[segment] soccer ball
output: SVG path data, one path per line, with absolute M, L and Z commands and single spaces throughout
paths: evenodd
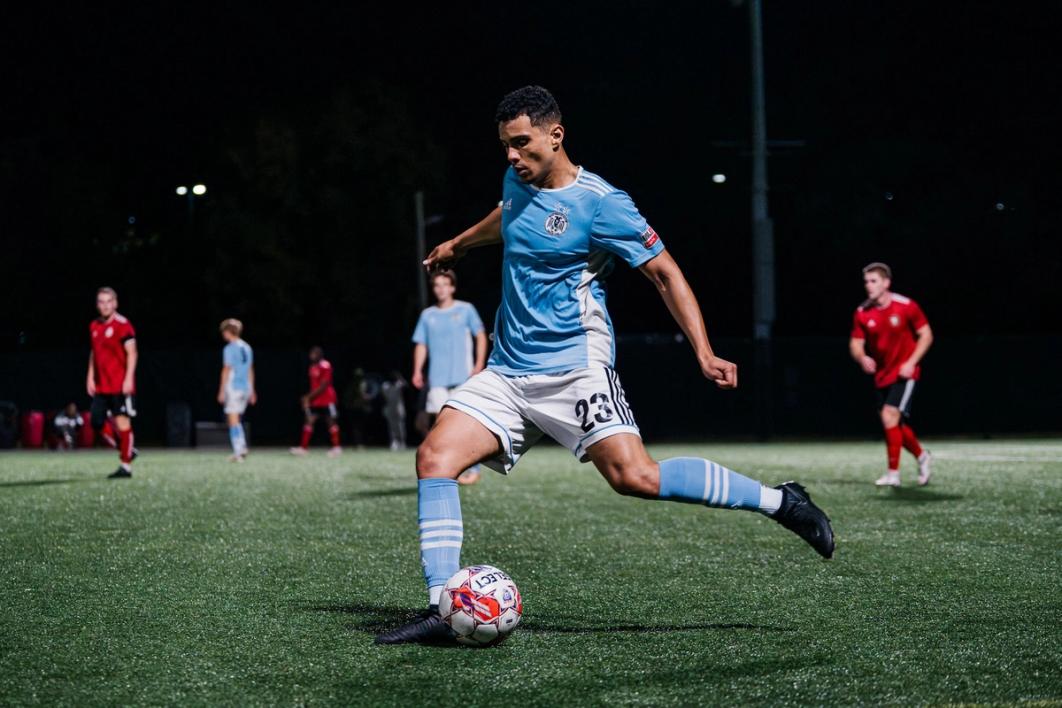
M 439 604 L 440 615 L 455 633 L 457 641 L 468 646 L 483 647 L 500 644 L 519 623 L 522 612 L 522 601 L 519 591 L 509 575 L 495 567 L 486 565 L 464 567 L 450 578 L 443 589 Z

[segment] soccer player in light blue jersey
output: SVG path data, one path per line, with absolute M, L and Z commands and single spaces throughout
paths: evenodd
M 426 413 L 433 417 L 439 414 L 453 391 L 467 380 L 484 369 L 486 357 L 487 341 L 482 322 L 474 306 L 470 303 L 455 299 L 456 275 L 453 271 L 443 270 L 432 275 L 432 287 L 437 303 L 421 312 L 412 339 L 414 343 L 412 382 L 417 389 L 425 388 L 424 368 L 426 359 L 429 367 L 427 382 L 428 390 L 425 407 Z M 459 484 L 472 484 L 479 480 L 478 464 L 462 472 L 458 479 Z M 473 340 L 476 355 L 473 361 Z
M 505 473 L 545 434 L 569 448 L 580 461 L 591 461 L 612 487 L 623 495 L 758 512 L 776 520 L 829 559 L 835 544 L 829 520 L 800 484 L 789 482 L 771 488 L 711 460 L 688 457 L 654 461 L 645 449 L 616 371 L 614 337 L 602 282 L 618 259 L 641 271 L 655 287 L 690 343 L 703 375 L 722 389 L 734 389 L 738 382 L 736 365 L 715 355 L 709 343 L 700 308 L 677 263 L 625 193 L 568 159 L 560 111 L 550 92 L 531 85 L 505 96 L 496 114 L 499 135 L 509 166 L 504 178 L 502 203 L 480 223 L 436 247 L 423 262 L 428 269 L 447 267 L 473 247 L 503 244 L 502 301 L 496 317 L 494 348 L 487 367 L 454 392 L 416 455 L 421 559 L 429 596 L 429 609 L 415 621 L 377 636 L 376 643 L 439 642 L 453 636 L 436 609 L 445 582 L 459 569 L 463 527 L 456 476 L 476 461 Z
M 223 364 L 221 372 L 217 400 L 224 406 L 233 453 L 228 460 L 234 462 L 243 462 L 248 454 L 248 447 L 242 421 L 242 417 L 248 405 L 254 405 L 257 401 L 252 349 L 242 338 L 243 324 L 237 319 L 230 318 L 223 321 L 220 326 L 221 334 L 226 343 L 223 352 Z

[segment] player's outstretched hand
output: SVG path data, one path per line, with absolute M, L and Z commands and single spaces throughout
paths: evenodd
M 256 391 L 252 390 L 250 393 L 249 398 L 249 404 L 254 406 L 257 402 L 257 398 L 258 399 Z
M 715 382 L 718 387 L 722 389 L 729 390 L 737 388 L 738 382 L 737 365 L 733 363 L 717 357 L 713 357 L 706 364 L 702 366 L 702 371 L 707 378 Z
M 862 369 L 866 374 L 871 375 L 876 372 L 876 362 L 872 357 L 868 356 L 863 356 L 861 360 L 861 365 Z
M 96 392 L 95 384 L 93 379 L 89 378 L 86 382 L 86 391 L 90 397 L 94 397 Z
M 420 371 L 413 372 L 411 383 L 417 390 L 423 389 L 424 385 L 424 380 L 423 373 Z
M 216 397 L 217 402 L 220 404 L 224 404 L 225 402 L 225 395 L 224 391 L 219 391 Z
M 428 272 L 451 267 L 463 254 L 456 249 L 453 244 L 453 239 L 442 243 L 435 247 L 429 254 L 426 259 L 422 262 Z

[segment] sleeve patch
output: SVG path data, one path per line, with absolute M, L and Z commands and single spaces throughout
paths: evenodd
M 658 234 L 655 231 L 651 226 L 647 226 L 646 230 L 641 233 L 640 237 L 644 248 L 651 249 L 659 240 Z

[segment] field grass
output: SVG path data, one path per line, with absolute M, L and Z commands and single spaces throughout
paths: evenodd
M 524 622 L 504 646 L 486 650 L 371 645 L 372 633 L 400 622 L 425 603 L 418 553 L 413 453 L 358 452 L 330 461 L 320 452 L 301 460 L 277 451 L 258 452 L 242 467 L 225 463 L 223 453 L 144 451 L 132 481 L 103 480 L 114 467 L 113 454 L 20 452 L 0 455 L 0 704 L 583 704 L 806 704 L 1062 701 L 1062 441 L 936 443 L 936 478 L 928 489 L 877 490 L 870 484 L 882 468 L 883 449 L 877 443 L 654 446 L 655 456 L 704 455 L 773 484 L 801 479 L 834 520 L 838 555 L 828 563 L 776 523 L 755 514 L 621 498 L 593 470 L 554 446 L 529 453 L 508 479 L 489 472 L 479 485 L 462 491 L 466 538 L 463 560 L 501 566 L 516 579 L 525 599 Z

